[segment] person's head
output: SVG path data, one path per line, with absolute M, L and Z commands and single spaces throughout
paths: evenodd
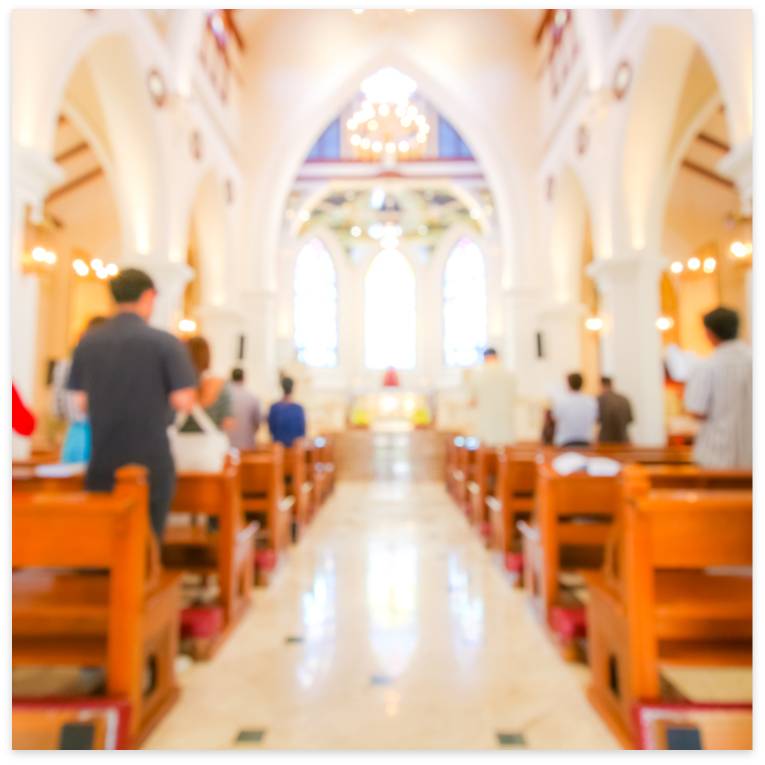
M 245 376 L 244 371 L 241 367 L 237 367 L 232 370 L 231 375 L 231 379 L 233 382 L 240 383 L 244 382 Z
M 602 390 L 607 392 L 612 390 L 613 386 L 611 377 L 606 376 L 602 376 L 600 379 Z
M 285 398 L 291 396 L 294 387 L 294 383 L 293 379 L 287 376 L 283 376 L 280 381 L 281 387 Z
M 716 346 L 723 342 L 735 339 L 738 335 L 739 323 L 739 318 L 738 313 L 734 310 L 721 306 L 703 315 L 703 322 L 707 336 L 711 343 Z
M 485 363 L 492 363 L 498 361 L 498 354 L 495 348 L 491 347 L 487 347 L 483 352 L 483 358 Z
M 210 363 L 210 350 L 208 342 L 202 336 L 194 336 L 185 341 L 193 365 L 196 371 L 198 376 L 200 376 L 209 369 Z
M 157 292 L 155 286 L 150 276 L 140 269 L 129 268 L 122 271 L 109 282 L 111 292 L 119 311 L 127 311 L 135 313 L 148 322 L 151 317 Z
M 567 379 L 568 386 L 571 391 L 577 392 L 581 390 L 584 382 L 582 375 L 577 372 L 572 373 L 568 374 Z

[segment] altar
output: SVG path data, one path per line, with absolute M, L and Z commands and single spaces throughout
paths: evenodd
M 364 427 L 384 431 L 405 431 L 430 425 L 433 420 L 429 404 L 425 395 L 418 392 L 395 389 L 387 389 L 382 391 L 360 394 L 354 399 L 351 410 L 351 424 L 356 427 Z

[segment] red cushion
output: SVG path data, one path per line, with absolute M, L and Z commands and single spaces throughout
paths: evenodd
M 520 552 L 505 552 L 505 566 L 506 570 L 515 573 L 523 573 L 524 563 L 523 554 Z
M 255 551 L 255 563 L 256 569 L 264 571 L 271 571 L 276 567 L 277 559 L 277 554 L 275 550 L 271 549 L 263 549 Z
M 223 609 L 218 606 L 200 606 L 183 609 L 181 613 L 181 637 L 198 638 L 207 638 L 215 636 L 222 631 L 224 623 Z
M 586 610 L 584 606 L 574 606 L 570 607 L 560 606 L 553 606 L 550 613 L 550 624 L 553 631 L 559 635 L 562 639 L 568 641 L 578 637 L 582 637 L 586 636 Z

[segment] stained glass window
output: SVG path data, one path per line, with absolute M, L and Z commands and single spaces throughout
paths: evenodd
M 456 244 L 448 256 L 444 273 L 443 300 L 444 358 L 447 366 L 470 366 L 478 360 L 487 343 L 487 288 L 484 258 L 479 246 L 464 236 Z
M 308 366 L 317 367 L 335 367 L 338 361 L 338 298 L 336 270 L 330 254 L 320 239 L 312 239 L 301 249 L 296 261 L 294 279 L 294 340 L 299 360 Z
M 364 291 L 365 305 L 365 361 L 368 369 L 383 369 L 391 366 L 397 369 L 411 369 L 415 367 L 416 353 L 416 286 L 413 268 L 404 255 L 396 250 L 383 250 L 375 257 L 366 274 Z

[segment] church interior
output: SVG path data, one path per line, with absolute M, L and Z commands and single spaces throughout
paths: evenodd
M 748 430 L 749 463 L 709 465 L 696 452 L 710 423 L 686 407 L 692 372 L 717 355 L 706 317 L 721 305 L 736 314 L 740 344 L 751 348 L 753 289 L 753 13 L 749 10 L 124 9 L 22 9 L 10 14 L 11 366 L 14 392 L 34 416 L 33 432 L 12 434 L 12 736 L 14 749 L 499 750 L 752 749 L 752 432 Z M 147 467 L 119 466 L 112 492 L 86 491 L 87 459 L 64 459 L 72 428 L 65 375 L 94 318 L 113 320 L 112 284 L 133 268 L 148 273 L 156 293 L 150 323 L 188 345 L 204 337 L 211 358 L 200 377 L 230 381 L 238 369 L 260 410 L 249 448 L 230 446 L 214 470 L 177 468 L 167 524 L 160 538 L 149 526 Z M 545 437 L 546 424 L 574 371 L 588 400 L 598 401 L 606 377 L 631 405 L 628 441 L 562 445 Z M 509 436 L 487 435 L 506 410 L 479 407 L 488 348 L 513 382 Z M 289 443 L 278 440 L 270 416 L 283 400 L 301 405 L 305 431 Z

